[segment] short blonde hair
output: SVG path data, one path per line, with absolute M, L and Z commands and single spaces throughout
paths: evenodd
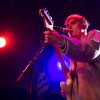
M 73 20 L 72 19 L 76 21 L 77 22 L 81 22 L 82 23 L 84 28 L 87 29 L 90 24 L 89 23 L 86 18 L 78 14 L 73 14 L 69 16 L 68 16 L 65 21 L 65 26 L 71 21 L 69 20 Z

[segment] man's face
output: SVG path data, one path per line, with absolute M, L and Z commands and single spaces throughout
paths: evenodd
M 73 21 L 73 19 L 71 20 L 66 24 L 66 28 L 69 30 L 69 33 L 71 37 L 76 37 L 74 38 L 80 39 L 83 34 L 82 31 L 81 33 L 82 27 L 81 22 L 74 19 Z

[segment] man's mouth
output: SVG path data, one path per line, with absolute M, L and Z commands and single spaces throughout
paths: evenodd
M 72 33 L 73 31 L 74 30 L 69 30 L 69 33 Z

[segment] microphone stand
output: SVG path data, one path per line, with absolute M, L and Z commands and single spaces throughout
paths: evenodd
M 33 58 L 29 60 L 28 64 L 26 66 L 19 76 L 16 81 L 18 81 L 16 82 L 20 81 L 25 73 L 26 72 L 28 72 L 29 76 L 29 83 L 28 90 L 29 100 L 33 99 L 31 98 L 32 90 L 32 80 L 33 72 L 32 67 L 30 67 L 32 63 L 33 63 L 37 60 L 39 56 L 42 52 L 45 47 L 46 46 L 42 46 L 37 52 Z

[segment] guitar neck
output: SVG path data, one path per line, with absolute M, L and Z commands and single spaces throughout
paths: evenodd
M 61 67 L 65 77 L 67 78 L 67 74 L 69 70 L 67 66 L 66 66 L 63 58 L 59 47 L 58 44 L 54 43 L 53 46 L 55 50 L 59 61 L 61 65 Z
M 40 8 L 39 13 L 43 19 L 45 27 L 46 28 L 52 30 L 53 30 L 54 22 L 53 24 L 52 18 L 49 14 L 47 9 L 41 9 Z M 67 74 L 69 70 L 68 67 L 66 67 L 64 60 L 61 53 L 60 49 L 58 45 L 54 43 L 53 46 L 55 50 L 59 61 L 61 65 L 61 67 L 65 77 L 67 78 Z

